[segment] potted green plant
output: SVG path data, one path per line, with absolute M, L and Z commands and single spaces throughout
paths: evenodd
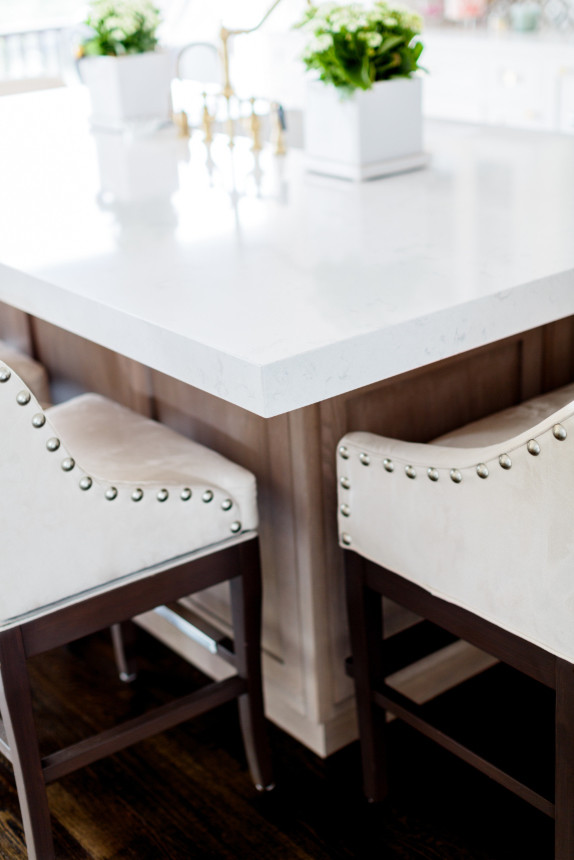
M 126 124 L 168 121 L 171 113 L 171 66 L 169 54 L 159 49 L 157 31 L 161 21 L 160 12 L 151 0 L 91 0 L 85 24 L 86 34 L 78 49 L 80 74 L 90 93 L 93 123 L 98 126 L 123 128 Z
M 358 3 L 339 5 L 328 3 L 310 7 L 297 25 L 308 37 L 302 60 L 315 79 L 308 83 L 305 116 L 305 145 L 308 166 L 311 170 L 352 179 L 366 179 L 423 166 L 427 160 L 422 150 L 422 78 L 417 74 L 423 46 L 418 37 L 422 28 L 422 17 L 410 9 L 381 0 L 368 9 Z

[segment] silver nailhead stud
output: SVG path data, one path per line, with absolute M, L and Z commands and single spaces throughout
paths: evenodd
M 186 501 L 190 499 L 192 495 L 192 492 L 190 488 L 183 488 L 180 494 L 180 498 L 184 501 Z
M 539 443 L 535 440 L 529 440 L 527 444 L 527 448 L 528 452 L 534 456 L 539 455 L 541 450 Z
M 394 465 L 391 459 L 385 458 L 383 462 L 384 469 L 388 472 L 393 472 L 394 470 Z
M 74 458 L 68 457 L 62 461 L 61 466 L 62 470 L 66 471 L 66 472 L 70 471 L 74 468 L 75 464 Z
M 343 459 L 349 459 L 349 454 L 348 450 L 346 446 L 340 446 L 338 450 L 339 450 L 339 456 Z
M 158 501 L 163 502 L 167 500 L 169 495 L 167 489 L 163 488 L 158 491 L 156 497 Z
M 106 490 L 105 495 L 106 499 L 110 500 L 114 500 L 117 497 L 118 493 L 117 489 L 114 487 L 110 487 Z
M 350 489 L 351 485 L 349 478 L 345 477 L 341 477 L 340 480 L 340 486 L 344 489 Z
M 232 533 L 236 533 L 240 531 L 241 529 L 241 524 L 239 521 L 235 521 L 231 524 L 230 529 Z
M 346 504 L 342 504 L 340 507 L 340 512 L 343 516 L 348 517 L 350 516 L 351 510 L 350 512 L 350 507 Z
M 92 480 L 89 476 L 85 476 L 80 479 L 79 484 L 79 485 L 82 490 L 88 490 L 91 488 L 92 484 Z
M 564 441 L 567 437 L 567 432 L 565 428 L 560 424 L 556 424 L 553 428 L 553 434 L 556 439 L 560 441 Z
M 435 482 L 439 480 L 439 474 L 437 469 L 432 467 L 431 467 L 427 469 L 427 474 L 430 480 Z
M 453 482 L 458 484 L 462 482 L 462 475 L 460 471 L 456 469 L 451 469 L 450 472 L 450 477 Z
M 203 493 L 202 498 L 203 502 L 208 503 L 213 499 L 214 495 L 212 491 L 211 490 L 207 490 Z
M 16 400 L 19 405 L 25 405 L 29 403 L 31 398 L 30 392 L 23 390 L 17 394 Z
M 407 465 L 405 468 L 405 473 L 409 478 L 414 479 L 416 478 L 416 472 L 415 468 L 411 465 Z
M 142 489 L 140 488 L 135 488 L 131 494 L 131 498 L 134 502 L 138 502 L 142 499 L 144 494 Z
M 342 533 L 341 536 L 341 541 L 343 545 L 347 546 L 351 545 L 351 536 L 347 533 Z
M 221 508 L 223 511 L 227 511 L 231 509 L 232 505 L 233 504 L 231 499 L 225 499 L 221 504 Z
M 370 464 L 370 458 L 368 454 L 363 452 L 364 453 L 360 453 L 359 458 L 361 463 L 365 466 L 369 466 Z
M 57 437 L 53 437 L 48 439 L 46 443 L 46 447 L 48 451 L 53 452 L 57 450 L 60 446 L 60 441 Z
M 39 413 L 34 415 L 32 419 L 32 425 L 36 428 L 41 428 L 45 423 L 46 419 L 44 413 Z
M 489 476 L 489 471 L 487 467 L 484 463 L 481 463 L 477 465 L 476 470 L 477 474 L 480 478 L 485 479 Z
M 10 379 L 11 375 L 11 371 L 7 368 L 5 367 L 0 369 L 0 383 L 6 382 Z
M 502 468 L 507 470 L 511 468 L 512 464 L 511 458 L 506 454 L 504 454 L 499 457 L 499 463 Z

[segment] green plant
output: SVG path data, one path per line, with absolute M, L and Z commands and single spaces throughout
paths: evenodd
M 92 30 L 92 35 L 85 39 L 79 49 L 80 56 L 87 56 L 135 54 L 154 50 L 158 42 L 156 32 L 161 20 L 160 13 L 151 0 L 91 0 L 89 12 L 85 24 Z
M 300 22 L 294 26 L 308 33 L 310 37 L 303 54 L 303 60 L 308 70 L 317 70 L 321 80 L 349 92 L 358 89 L 369 90 L 375 82 L 398 76 L 409 77 L 419 68 L 418 61 L 423 49 L 422 43 L 415 38 L 422 30 L 422 19 L 419 14 L 405 7 L 382 1 L 367 9 L 359 3 L 343 5 L 328 3 L 310 7 Z

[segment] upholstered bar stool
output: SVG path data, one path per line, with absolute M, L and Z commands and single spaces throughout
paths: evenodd
M 258 788 L 270 787 L 271 775 L 263 709 L 260 667 L 260 631 L 261 591 L 257 531 L 256 484 L 252 474 L 202 446 L 97 395 L 85 395 L 44 411 L 21 379 L 6 365 L 0 363 L 0 421 L 2 444 L 0 467 L 3 569 L 0 608 L 0 705 L 5 730 L 0 735 L 0 750 L 13 764 L 30 858 L 48 859 L 54 857 L 46 785 L 65 774 L 232 699 L 238 699 L 248 764 Z M 230 582 L 235 647 L 222 647 L 219 653 L 236 667 L 235 674 L 101 734 L 40 758 L 32 711 L 26 658 L 224 581 Z
M 574 389 L 572 385 L 473 423 L 428 444 L 413 444 L 358 431 L 344 436 L 338 448 L 339 536 L 346 558 L 347 597 L 366 795 L 373 800 L 381 800 L 387 792 L 385 768 L 385 710 L 391 712 L 555 818 L 556 860 L 574 859 L 574 532 L 571 520 L 574 500 Z M 546 798 L 442 731 L 419 706 L 385 682 L 390 670 L 404 666 L 390 639 L 382 640 L 381 594 L 399 603 L 429 622 L 474 645 L 556 691 L 555 796 Z

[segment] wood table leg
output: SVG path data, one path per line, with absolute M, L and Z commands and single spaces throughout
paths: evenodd
M 237 670 L 239 675 L 248 680 L 248 693 L 239 697 L 239 714 L 248 764 L 258 790 L 267 790 L 273 787 L 271 760 L 263 702 L 261 664 L 261 578 L 258 540 L 253 540 L 238 546 L 242 575 L 230 580 L 232 612 Z
M 556 658 L 556 706 L 555 775 L 555 860 L 574 860 L 574 665 L 566 661 Z
M 382 801 L 388 793 L 386 758 L 386 711 L 374 703 L 372 693 L 377 681 L 382 680 L 381 648 L 383 635 L 382 604 L 381 595 L 367 588 L 365 581 L 365 560 L 353 552 L 347 550 L 345 557 L 347 601 L 360 738 L 364 791 L 370 802 Z

